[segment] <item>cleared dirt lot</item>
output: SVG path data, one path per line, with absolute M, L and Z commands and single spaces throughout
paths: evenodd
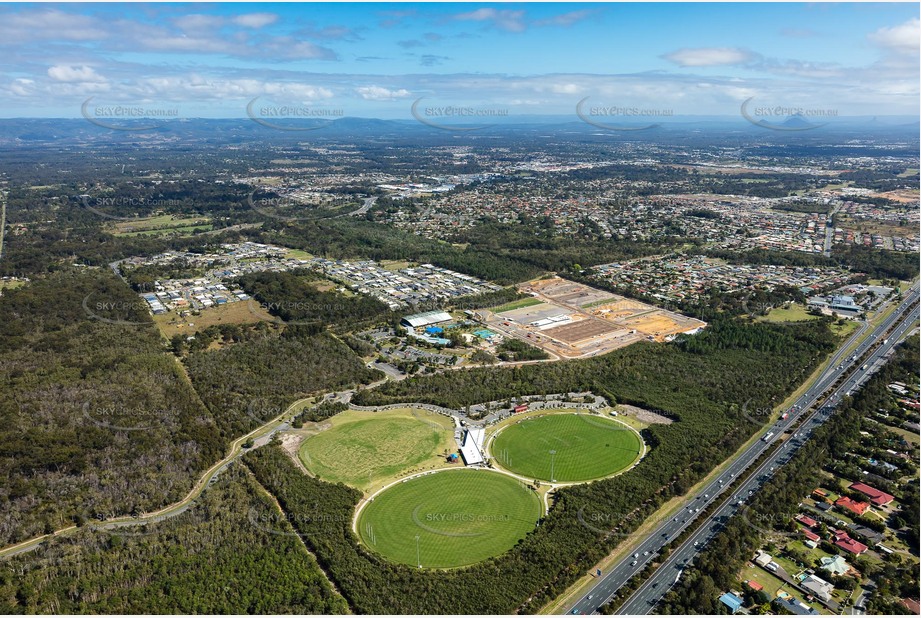
M 607 324 L 598 320 L 587 319 L 552 328 L 545 329 L 541 332 L 546 335 L 570 344 L 575 344 L 599 335 L 607 334 L 615 331 L 622 330 L 611 324 Z
M 551 353 L 567 358 L 572 358 L 602 354 L 644 339 L 652 341 L 666 341 L 675 335 L 706 326 L 704 322 L 631 299 L 556 277 L 531 281 L 520 285 L 519 289 L 530 294 L 537 302 L 528 306 L 492 314 L 487 318 L 486 323 L 505 335 L 524 340 Z M 568 319 L 559 325 L 545 322 L 550 318 L 564 316 Z

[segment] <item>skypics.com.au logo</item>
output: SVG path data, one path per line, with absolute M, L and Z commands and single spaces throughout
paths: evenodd
M 330 126 L 335 120 L 343 118 L 345 114 L 344 109 L 312 105 L 279 104 L 257 97 L 248 102 L 246 109 L 246 115 L 254 122 L 264 127 L 280 131 L 301 132 L 318 130 Z
M 605 105 L 589 105 L 590 97 L 584 97 L 576 106 L 576 114 L 584 122 L 592 126 L 609 131 L 641 131 L 660 127 L 661 123 L 649 122 L 651 118 L 673 117 L 675 112 L 671 109 L 657 108 L 643 108 L 635 106 Z
M 413 102 L 410 111 L 412 116 L 420 123 L 430 127 L 452 132 L 466 132 L 482 130 L 491 127 L 493 123 L 483 124 L 483 119 L 494 118 L 506 118 L 510 115 L 508 108 L 486 107 L 448 104 L 442 105 L 433 104 L 427 105 L 421 105 L 425 98 L 423 97 Z
M 818 129 L 828 124 L 827 119 L 838 117 L 838 110 L 825 108 L 809 108 L 792 105 L 760 105 L 755 102 L 755 97 L 750 97 L 743 102 L 740 108 L 740 112 L 743 118 L 755 126 L 776 131 L 787 132 L 798 132 Z M 826 120 L 826 122 L 816 122 L 819 120 Z
M 94 103 L 94 97 L 90 97 L 81 104 L 81 114 L 88 122 L 105 129 L 131 132 L 155 130 L 164 126 L 167 121 L 179 119 L 180 113 L 178 107 L 152 104 L 114 104 Z

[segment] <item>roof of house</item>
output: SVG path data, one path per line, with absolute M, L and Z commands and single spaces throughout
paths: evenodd
M 867 550 L 867 546 L 853 539 L 851 539 L 847 533 L 839 530 L 835 532 L 835 539 L 834 544 L 839 547 L 855 554 L 860 554 Z
M 809 591 L 819 598 L 826 601 L 830 599 L 835 587 L 830 583 L 814 575 L 809 575 L 800 584 L 803 588 Z
M 718 600 L 731 609 L 733 613 L 740 609 L 744 603 L 742 599 L 730 592 L 722 594 Z
M 842 575 L 846 573 L 850 570 L 850 566 L 842 556 L 838 555 L 832 557 L 824 556 L 820 559 L 822 564 L 821 568 L 826 571 L 835 575 Z
M 802 529 L 801 531 L 806 538 L 815 541 L 819 541 L 821 537 L 817 534 L 808 529 Z
M 797 521 L 807 526 L 812 527 L 817 525 L 817 521 L 812 518 L 801 514 L 796 517 Z
M 839 506 L 859 515 L 863 515 L 870 506 L 870 504 L 866 502 L 858 502 L 846 496 L 841 496 L 835 503 L 835 505 Z
M 916 615 L 921 613 L 921 605 L 919 605 L 919 601 L 914 599 L 906 598 L 901 600 L 902 604 Z
M 749 580 L 745 582 L 745 583 L 750 589 L 755 591 L 759 591 L 763 590 L 764 586 L 759 583 L 753 580 Z
M 874 543 L 878 543 L 884 539 L 884 534 L 860 524 L 854 524 L 850 526 L 851 530 L 861 535 Z
M 887 504 L 893 500 L 894 500 L 894 496 L 865 484 L 861 482 L 857 482 L 850 485 L 850 489 L 867 495 L 872 503 L 881 506 Z
M 813 608 L 792 597 L 782 599 L 778 598 L 776 602 L 786 609 L 797 615 L 819 615 L 819 612 Z

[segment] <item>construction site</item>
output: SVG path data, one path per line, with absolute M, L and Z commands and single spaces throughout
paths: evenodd
M 660 342 L 670 341 L 680 333 L 694 334 L 706 326 L 705 322 L 582 284 L 555 277 L 530 281 L 519 285 L 519 289 L 532 297 L 501 307 L 477 312 L 477 319 L 508 336 L 524 340 L 560 358 L 578 358 L 603 354 L 641 340 Z

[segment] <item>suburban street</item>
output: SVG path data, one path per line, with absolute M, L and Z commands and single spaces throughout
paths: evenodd
M 631 597 L 618 611 L 622 614 L 647 614 L 678 579 L 684 569 L 722 526 L 771 475 L 774 468 L 787 462 L 808 439 L 814 429 L 830 417 L 841 398 L 854 390 L 873 373 L 874 369 L 911 328 L 918 315 L 917 309 L 912 310 L 912 305 L 918 301 L 918 281 L 903 296 L 896 309 L 876 326 L 870 335 L 851 352 L 852 343 L 870 327 L 866 323 L 840 348 L 816 383 L 795 402 L 787 419 L 780 420 L 770 428 L 771 438 L 755 441 L 703 490 L 687 497 L 679 513 L 653 530 L 635 550 L 634 554 L 625 557 L 596 581 L 595 585 L 570 608 L 571 613 L 591 614 L 610 599 L 627 580 L 646 566 L 668 542 L 693 523 L 699 512 L 718 498 L 724 502 L 696 532 L 685 541 Z M 800 428 L 745 481 L 731 496 L 723 495 L 728 487 L 754 463 L 783 433 L 806 414 L 806 419 Z M 852 369 L 857 369 L 825 399 L 821 397 L 835 382 Z M 864 361 L 860 357 L 882 340 L 886 341 Z M 896 330 L 890 334 L 885 334 L 897 324 Z

